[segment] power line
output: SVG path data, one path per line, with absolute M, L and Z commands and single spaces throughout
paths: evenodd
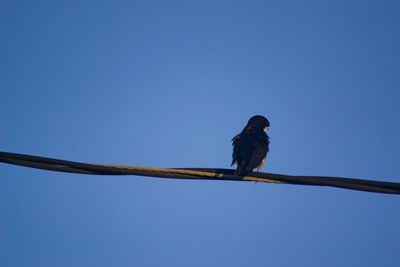
M 21 154 L 4 152 L 0 152 L 0 162 L 28 167 L 54 171 L 84 174 L 101 175 L 136 175 L 153 177 L 183 179 L 212 180 L 249 181 L 288 184 L 322 186 L 328 186 L 363 191 L 392 194 L 400 194 L 400 183 L 367 180 L 348 178 L 317 176 L 293 176 L 278 174 L 255 172 L 243 177 L 234 175 L 234 170 L 230 169 L 194 168 L 158 168 L 144 167 L 126 166 L 102 164 L 92 164 L 61 160 L 57 159 Z

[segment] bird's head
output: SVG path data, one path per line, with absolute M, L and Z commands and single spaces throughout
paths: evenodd
M 270 124 L 268 120 L 264 117 L 260 115 L 256 115 L 249 119 L 249 120 L 245 128 L 247 130 L 261 130 L 265 131 L 269 128 Z

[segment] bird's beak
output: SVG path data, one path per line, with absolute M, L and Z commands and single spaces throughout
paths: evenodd
M 268 129 L 268 126 L 267 125 L 264 129 L 265 133 Z

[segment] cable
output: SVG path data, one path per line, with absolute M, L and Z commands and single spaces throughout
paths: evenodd
M 248 181 L 289 184 L 323 186 L 328 186 L 363 191 L 392 194 L 400 194 L 400 183 L 387 182 L 335 177 L 313 176 L 293 176 L 277 174 L 254 172 L 247 176 L 234 176 L 234 170 L 230 169 L 194 168 L 160 168 L 142 167 L 83 163 L 21 154 L 0 152 L 0 162 L 40 169 L 81 174 L 104 175 L 136 175 L 165 178 L 188 179 L 213 180 Z

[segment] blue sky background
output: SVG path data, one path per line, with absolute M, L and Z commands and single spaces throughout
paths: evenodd
M 282 174 L 339 176 L 400 182 L 400 1 L 394 1 L 37 1 L 3 1 L 0 5 L 0 150 L 84 162 L 159 167 L 229 167 L 232 149 L 230 139 L 241 130 L 252 115 L 261 114 L 270 120 L 271 153 L 262 171 Z M 90 176 L 53 172 L 0 164 L 0 266 L 312 266 L 398 266 L 400 250 L 400 198 L 396 195 L 387 195 L 332 188 L 242 182 L 174 180 L 131 176 Z

